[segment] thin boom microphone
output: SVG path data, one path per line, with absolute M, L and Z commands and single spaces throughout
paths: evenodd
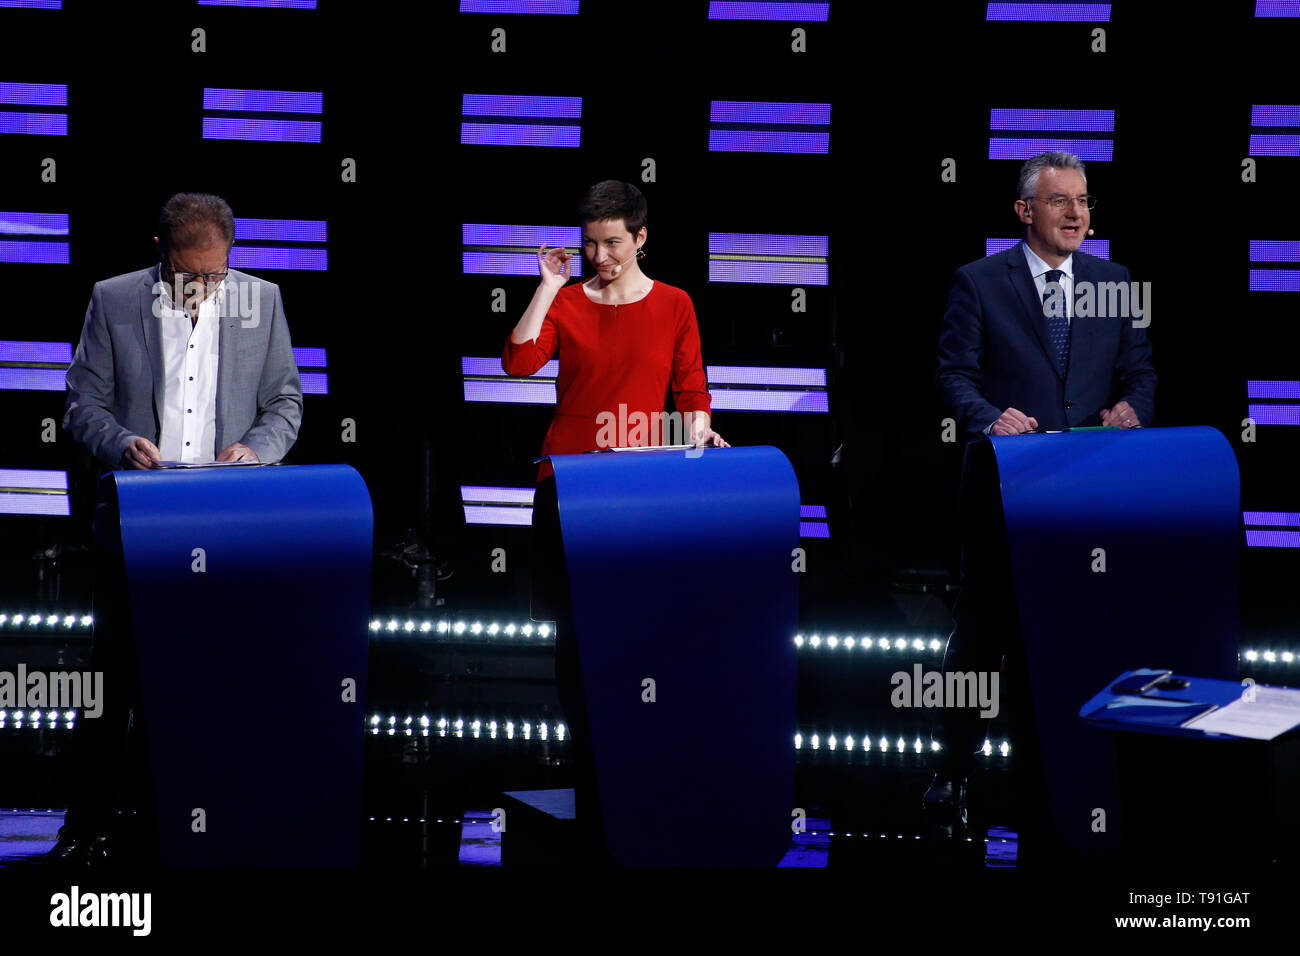
M 617 262 L 612 271 L 612 276 L 617 277 L 621 271 L 622 267 L 628 260 Z M 628 258 L 635 258 L 636 254 L 634 250 L 633 256 Z

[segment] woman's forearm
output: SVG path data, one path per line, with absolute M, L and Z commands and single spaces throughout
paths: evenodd
M 518 345 L 538 339 L 546 315 L 559 290 L 544 283 L 539 285 L 527 309 L 511 333 L 511 341 Z

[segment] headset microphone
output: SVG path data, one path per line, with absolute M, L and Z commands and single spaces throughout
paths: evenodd
M 1094 230 L 1090 228 L 1087 232 L 1087 235 L 1091 236 L 1094 234 Z
M 620 274 L 622 267 L 626 260 L 623 262 L 619 262 L 615 265 L 611 271 L 611 273 L 615 278 Z M 635 250 L 633 254 L 631 258 L 635 258 Z

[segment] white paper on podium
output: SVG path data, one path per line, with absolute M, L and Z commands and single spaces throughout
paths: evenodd
M 181 469 L 215 467 L 257 465 L 265 464 L 263 462 L 246 460 L 230 461 L 189 462 L 173 461 L 160 461 L 154 463 L 154 468 L 167 469 Z
M 1270 740 L 1300 725 L 1300 689 L 1254 686 L 1243 690 L 1243 697 L 1183 724 L 1183 728 L 1261 740 Z
M 608 451 L 619 452 L 638 452 L 672 450 L 686 450 L 698 447 L 690 444 L 679 444 L 675 445 L 611 447 Z

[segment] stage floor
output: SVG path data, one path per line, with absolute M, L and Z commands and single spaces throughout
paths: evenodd
M 807 832 L 792 835 L 791 845 L 778 867 L 827 867 L 830 863 L 833 843 L 845 857 L 886 855 L 895 860 L 904 855 L 921 864 L 932 847 L 932 842 L 920 834 L 876 833 L 843 833 L 832 830 L 831 820 L 809 818 Z M 52 850 L 66 812 L 64 808 L 0 808 L 0 867 L 27 860 Z M 486 810 L 467 810 L 461 821 L 461 836 L 457 860 L 458 865 L 469 867 L 499 867 L 501 863 L 501 835 L 491 827 L 492 811 Z M 986 837 L 984 866 L 988 868 L 1015 867 L 1018 844 L 1016 832 L 1001 828 L 990 828 Z M 365 827 L 383 827 L 391 825 L 386 821 L 366 822 Z

